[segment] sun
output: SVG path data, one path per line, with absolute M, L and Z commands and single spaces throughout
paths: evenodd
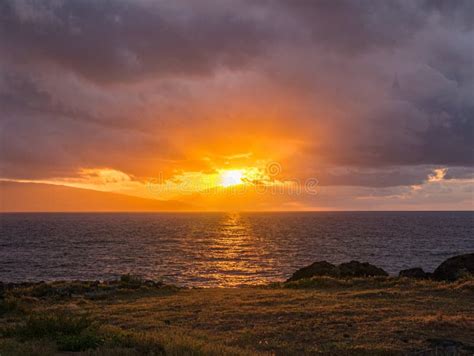
M 230 187 L 228 186 L 238 185 L 243 183 L 242 179 L 244 175 L 244 171 L 242 170 L 224 170 L 220 172 L 220 185 L 224 187 Z

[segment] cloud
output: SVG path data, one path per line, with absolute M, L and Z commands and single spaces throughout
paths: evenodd
M 428 182 L 438 182 L 444 180 L 445 175 L 446 176 L 448 169 L 446 168 L 439 168 L 433 170 L 433 173 L 428 176 Z
M 448 167 L 443 179 L 472 177 L 474 162 L 474 81 L 472 41 L 474 37 L 473 1 L 399 1 L 385 2 L 363 1 L 203 1 L 197 6 L 193 1 L 46 1 L 10 0 L 0 3 L 0 155 L 0 173 L 3 178 L 42 179 L 73 176 L 82 168 L 109 167 L 142 180 L 162 174 L 168 178 L 190 171 L 212 172 L 224 165 L 250 164 L 252 160 L 279 160 L 288 179 L 315 177 L 324 185 L 384 188 L 423 184 L 433 168 Z
M 267 36 L 253 20 L 226 6 L 212 6 L 212 2 L 202 3 L 207 10 L 203 11 L 190 4 L 147 1 L 87 1 L 53 1 L 42 2 L 34 1 L 5 1 L 2 6 L 2 43 L 9 59 L 21 58 L 32 64 L 55 65 L 70 69 L 92 81 L 104 83 L 137 80 L 149 75 L 168 76 L 207 75 L 219 66 L 238 67 L 256 55 L 261 49 L 261 44 Z

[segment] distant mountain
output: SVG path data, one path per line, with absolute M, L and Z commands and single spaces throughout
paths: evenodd
M 117 193 L 103 192 L 86 189 L 68 187 L 64 186 L 39 183 L 22 183 L 6 181 L 0 181 L 0 212 L 23 212 L 27 211 L 34 212 L 84 212 L 88 211 L 107 212 L 129 211 L 132 212 L 145 211 L 149 212 L 154 211 L 178 211 L 195 210 L 192 204 L 177 202 L 179 201 L 164 201 L 135 197 Z

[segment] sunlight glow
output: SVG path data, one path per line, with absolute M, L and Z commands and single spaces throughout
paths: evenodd
M 244 174 L 243 170 L 224 170 L 220 172 L 220 178 L 221 180 L 220 185 L 224 187 L 227 187 L 235 185 L 242 184 L 243 183 L 242 179 L 244 175 Z

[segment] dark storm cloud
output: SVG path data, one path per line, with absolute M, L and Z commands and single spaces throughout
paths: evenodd
M 311 90 L 311 85 L 321 80 L 321 71 L 329 70 L 330 77 L 323 90 L 336 90 L 341 100 L 359 100 L 373 109 L 362 113 L 348 111 L 345 119 L 338 123 L 341 140 L 336 140 L 315 150 L 323 150 L 341 163 L 367 166 L 436 164 L 473 166 L 474 162 L 474 53 L 472 45 L 474 38 L 474 2 L 468 0 L 451 2 L 441 1 L 371 1 L 367 0 L 311 1 L 281 1 L 280 4 L 299 19 L 303 19 L 304 29 L 314 47 L 323 49 L 315 57 L 323 57 L 329 53 L 333 62 L 338 62 L 341 69 L 340 75 L 331 65 L 314 63 L 314 77 L 307 73 L 311 82 L 306 89 Z M 370 94 L 364 91 L 364 85 L 376 88 Z M 392 57 L 401 57 L 398 62 L 390 63 Z M 376 79 L 376 75 L 385 76 L 385 82 Z M 307 65 L 304 70 L 310 73 L 313 69 Z
M 328 1 L 330 0 L 314 1 L 297 0 L 293 1 L 280 1 L 281 7 L 299 19 L 313 41 L 327 49 L 340 51 L 351 54 L 364 52 L 372 48 L 383 47 L 394 47 L 409 38 L 427 20 L 422 12 L 413 11 L 414 3 L 397 1 L 348 0 Z
M 171 157 L 177 156 L 170 151 L 166 137 L 155 137 L 144 128 L 131 124 L 125 125 L 131 117 L 118 114 L 108 117 L 103 117 L 93 109 L 84 105 L 78 107 L 66 105 L 48 91 L 41 88 L 41 84 L 24 73 L 13 72 L 3 75 L 0 87 L 0 106 L 1 110 L 0 131 L 0 174 L 2 178 L 19 179 L 46 179 L 54 177 L 75 176 L 78 168 L 91 166 L 106 167 L 110 166 L 126 171 L 137 171 L 135 165 L 142 159 L 152 161 L 162 156 Z M 152 169 L 150 175 L 158 174 L 160 169 Z M 125 163 L 124 157 L 132 157 L 131 162 Z
M 315 174 L 321 186 L 331 185 L 336 186 L 345 186 L 349 185 L 354 186 L 383 188 L 399 186 L 415 186 L 425 183 L 437 168 L 437 166 L 420 166 L 403 166 L 375 169 L 348 167 L 334 169 L 322 170 L 319 172 L 315 169 Z M 474 170 L 468 167 L 450 167 L 446 172 L 444 180 L 467 179 L 474 179 Z
M 307 137 L 316 137 L 305 152 L 304 165 L 315 168 L 306 174 L 320 176 L 327 184 L 381 186 L 412 185 L 425 180 L 429 170 L 435 166 L 463 167 L 471 173 L 474 162 L 474 50 L 474 1 L 370 1 L 366 0 L 276 1 L 130 1 L 80 0 L 62 1 L 8 0 L 0 3 L 0 84 L 1 176 L 13 178 L 43 177 L 66 175 L 83 165 L 106 166 L 141 175 L 139 159 L 180 159 L 186 154 L 172 145 L 169 128 L 180 120 L 180 126 L 206 136 L 208 125 L 202 118 L 210 114 L 201 107 L 203 102 L 224 108 L 221 121 L 236 120 L 231 108 L 239 105 L 241 98 L 254 99 L 257 106 L 277 100 L 271 96 L 280 89 L 279 99 L 291 96 L 304 114 L 274 119 L 293 123 Z M 357 174 L 335 174 L 330 170 L 318 171 L 318 163 L 307 164 L 317 155 L 325 157 L 327 166 L 352 167 Z M 326 135 L 316 138 L 322 127 Z
M 77 72 L 91 80 L 109 82 L 133 80 L 152 74 L 164 76 L 177 75 L 194 75 L 207 74 L 220 65 L 233 67 L 242 65 L 258 53 L 266 35 L 254 22 L 230 8 L 223 8 L 207 13 L 191 6 L 180 6 L 173 2 L 131 1 L 112 1 L 76 0 L 63 2 L 17 1 L 5 1 L 0 5 L 1 17 L 0 37 L 3 53 L 11 59 L 34 63 L 38 61 L 60 65 Z

